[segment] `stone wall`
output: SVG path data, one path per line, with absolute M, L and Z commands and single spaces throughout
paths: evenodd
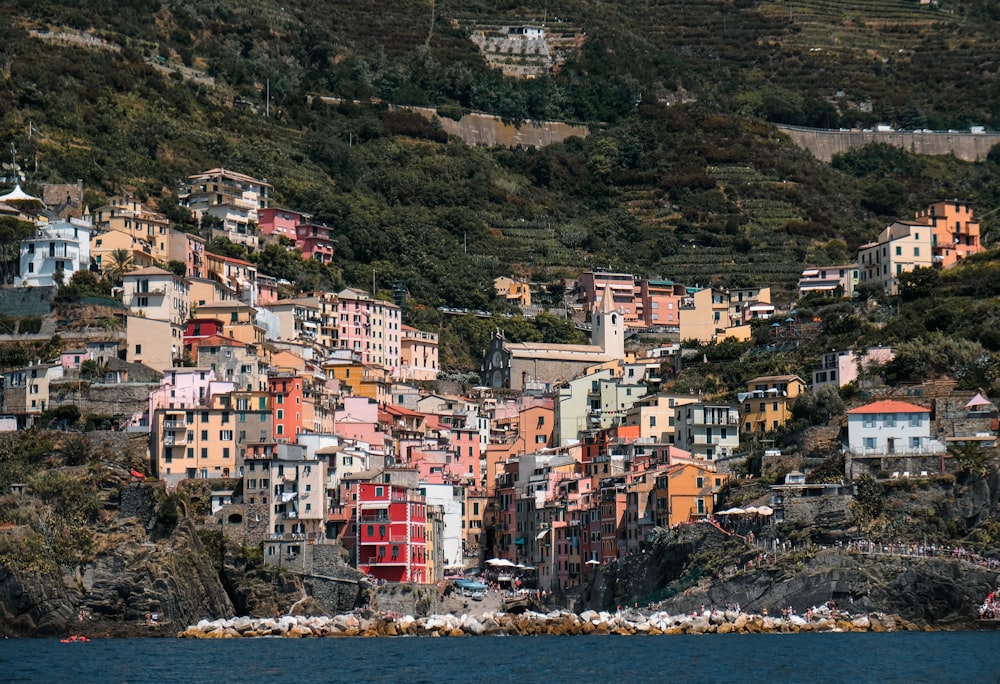
M 932 155 L 943 155 L 952 154 L 965 161 L 984 161 L 991 148 L 1000 142 L 1000 134 L 994 133 L 973 134 L 969 132 L 950 131 L 944 132 L 830 130 L 778 125 L 777 128 L 786 134 L 799 146 L 810 151 L 818 160 L 830 162 L 833 156 L 870 143 L 882 143 L 892 145 L 917 154 Z
M 399 583 L 401 584 L 388 584 L 376 587 L 369 603 L 370 608 L 377 611 L 393 612 L 403 615 L 409 615 L 417 617 L 426 616 L 432 614 L 438 606 L 440 591 L 436 585 Z
M 11 316 L 44 316 L 49 313 L 51 301 L 55 294 L 57 288 L 53 287 L 6 287 L 0 288 L 0 315 Z
M 158 383 L 119 383 L 115 384 L 93 383 L 85 381 L 65 381 L 50 383 L 50 407 L 71 404 L 77 406 L 83 415 L 131 416 L 146 411 L 149 406 L 149 393 L 159 387 Z

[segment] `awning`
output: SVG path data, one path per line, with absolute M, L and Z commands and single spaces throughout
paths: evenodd
M 523 537 L 516 539 L 514 542 L 515 545 L 524 545 L 526 541 L 524 537 Z
M 539 540 L 543 538 L 550 530 L 548 529 L 544 529 L 536 535 L 536 540 Z
M 358 508 L 362 510 L 383 509 L 388 509 L 390 506 L 390 502 L 386 501 L 370 501 L 366 502 L 358 502 Z

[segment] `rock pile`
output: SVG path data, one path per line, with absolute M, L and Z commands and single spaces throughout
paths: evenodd
M 203 620 L 177 635 L 182 638 L 232 638 L 269 636 L 296 637 L 462 636 L 473 635 L 561 635 L 606 634 L 625 635 L 833 632 L 878 632 L 916 630 L 920 628 L 896 616 L 876 614 L 854 616 L 846 614 L 816 616 L 810 622 L 798 616 L 777 618 L 734 611 L 720 611 L 691 615 L 670 615 L 664 612 L 625 611 L 616 613 L 589 611 L 579 614 L 563 611 L 556 611 L 545 614 L 529 612 L 517 615 L 508 613 L 487 613 L 479 617 L 467 615 L 436 615 L 420 618 L 409 616 L 389 616 L 361 617 L 351 614 L 328 617 L 286 616 L 273 619 L 254 619 L 243 617 L 210 621 Z

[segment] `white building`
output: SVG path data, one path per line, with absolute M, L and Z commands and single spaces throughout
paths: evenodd
M 129 309 L 131 314 L 162 321 L 168 321 L 177 326 L 185 324 L 189 316 L 190 289 L 185 279 L 177 276 L 171 272 L 157 267 L 149 267 L 127 273 L 123 277 L 123 302 Z
M 20 247 L 20 275 L 22 285 L 33 287 L 55 285 L 55 272 L 62 271 L 64 283 L 69 281 L 73 273 L 90 267 L 90 239 L 92 226 L 88 221 L 72 218 L 68 221 L 39 222 L 35 235 L 22 241 Z
M 427 505 L 436 505 L 442 507 L 443 517 L 443 533 L 440 538 L 436 540 L 442 551 L 444 567 L 461 567 L 464 561 L 462 544 L 463 540 L 463 517 L 462 513 L 464 496 L 462 488 L 453 486 L 449 484 L 433 484 L 421 483 L 420 488 L 424 493 Z
M 675 432 L 675 445 L 690 452 L 693 457 L 708 460 L 730 457 L 739 449 L 740 406 L 732 405 L 700 402 L 681 406 L 676 409 Z
M 855 454 L 873 455 L 886 454 L 915 454 L 940 453 L 946 450 L 943 444 L 931 438 L 930 410 L 914 404 L 891 400 L 883 400 L 848 411 L 848 449 Z

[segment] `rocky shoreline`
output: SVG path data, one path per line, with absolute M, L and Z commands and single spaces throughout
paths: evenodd
M 724 634 L 834 632 L 884 632 L 925 630 L 895 615 L 831 613 L 813 615 L 810 622 L 797 615 L 779 618 L 734 611 L 718 611 L 692 615 L 673 615 L 663 612 L 625 611 L 612 613 L 589 610 L 579 614 L 566 611 L 512 613 L 486 613 L 480 616 L 447 614 L 416 618 L 409 616 L 381 615 L 366 617 L 350 614 L 328 617 L 286 616 L 262 619 L 242 617 L 209 621 L 203 620 L 178 634 L 179 638 L 214 639 L 268 637 L 370 637 L 421 636 L 442 637 L 520 635 L 577 635 L 594 634 L 621 635 Z

